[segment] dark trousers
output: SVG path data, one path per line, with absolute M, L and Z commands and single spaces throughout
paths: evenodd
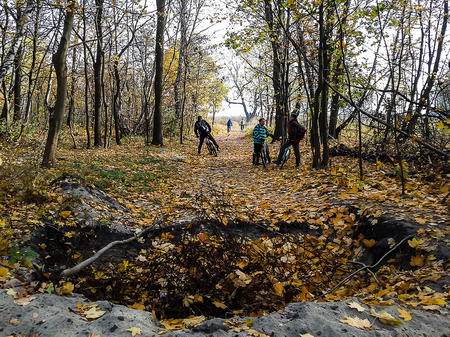
M 262 149 L 263 151 L 264 144 L 260 144 L 254 143 L 253 163 L 253 164 L 258 166 L 261 155 Z M 270 155 L 268 152 L 268 160 L 270 163 Z
M 211 134 L 200 134 L 199 139 L 200 137 L 200 140 L 198 148 L 198 152 L 200 155 L 205 138 L 209 138 L 217 148 L 218 150 L 219 148 L 219 147 L 217 143 L 214 138 L 213 138 Z
M 280 163 L 285 150 L 290 146 L 292 145 L 295 156 L 296 162 L 296 166 L 299 166 L 301 161 L 301 159 L 300 146 L 298 141 L 290 141 L 288 140 L 283 144 L 281 148 L 278 156 L 277 163 Z

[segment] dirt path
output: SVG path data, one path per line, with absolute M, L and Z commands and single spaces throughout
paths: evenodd
M 448 211 L 445 205 L 441 204 L 443 182 L 435 179 L 429 182 L 417 179 L 410 179 L 407 185 L 408 195 L 402 198 L 398 177 L 392 174 L 394 168 L 379 164 L 364 162 L 365 181 L 360 183 L 357 160 L 343 157 L 332 158 L 332 169 L 318 171 L 310 169 L 310 154 L 304 142 L 301 147 L 302 153 L 302 165 L 300 169 L 295 169 L 292 157 L 283 170 L 279 170 L 273 165 L 267 171 L 261 167 L 255 167 L 251 165 L 252 145 L 250 139 L 245 138 L 242 132 L 233 132 L 228 136 L 217 137 L 221 150 L 217 158 L 209 156 L 205 147 L 200 157 L 196 152 L 196 143 L 191 142 L 174 153 L 181 153 L 186 160 L 178 164 L 178 175 L 167 180 L 167 185 L 152 195 L 158 201 L 169 214 L 173 211 L 178 212 L 191 208 L 193 196 L 202 191 L 207 195 L 211 189 L 222 192 L 226 202 L 235 209 L 235 216 L 239 218 L 273 222 L 282 221 L 310 221 L 314 223 L 320 221 L 321 211 L 344 204 L 353 204 L 365 209 L 369 208 L 377 216 L 385 209 L 393 210 L 400 216 L 415 219 L 420 223 L 445 223 L 448 219 Z M 272 158 L 278 154 L 279 142 L 270 146 Z

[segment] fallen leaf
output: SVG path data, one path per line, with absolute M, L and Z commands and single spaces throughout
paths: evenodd
M 132 336 L 136 336 L 141 335 L 141 329 L 137 327 L 131 327 L 128 329 L 126 330 L 132 333 L 131 334 Z
M 376 244 L 376 240 L 372 239 L 368 240 L 369 239 L 363 239 L 362 241 L 364 246 L 367 248 L 371 248 Z
M 139 310 L 145 310 L 145 305 L 142 303 L 135 303 L 132 305 L 127 306 L 132 309 Z
M 424 257 L 422 256 L 412 256 L 410 261 L 410 265 L 414 267 L 422 267 L 424 264 Z
M 96 306 L 94 306 L 84 313 L 86 319 L 90 320 L 94 320 L 104 315 L 105 313 L 105 311 L 101 310 Z
M 223 302 L 217 301 L 213 301 L 213 303 L 212 301 L 213 305 L 217 307 L 217 308 L 224 309 L 224 310 L 228 308 Z
M 74 287 L 73 283 L 71 282 L 65 282 L 61 288 L 60 289 L 61 294 L 64 295 L 71 295 L 73 293 Z
M 408 321 L 412 320 L 412 316 L 411 313 L 404 309 L 400 308 L 398 308 L 399 316 L 404 319 L 402 320 Z
M 65 211 L 61 211 L 60 214 L 61 218 L 66 219 L 70 217 L 72 213 L 72 212 L 67 210 Z
M 273 287 L 275 292 L 277 296 L 282 297 L 284 293 L 284 287 L 283 283 L 279 282 L 278 282 L 273 285 Z
M 16 326 L 20 325 L 21 321 L 18 319 L 14 318 L 10 320 L 9 323 Z
M 21 306 L 26 306 L 32 302 L 35 298 L 30 296 L 28 297 L 26 297 L 20 298 L 16 300 L 15 299 L 15 303 Z
M 314 337 L 314 336 L 308 333 L 304 334 L 301 334 L 300 337 Z
M 424 244 L 425 240 L 423 239 L 418 239 L 414 238 L 410 240 L 408 240 L 408 242 L 409 246 L 415 249 L 418 248 L 419 248 Z
M 356 302 L 352 302 L 348 304 L 349 307 L 355 309 L 359 312 L 365 312 L 363 311 L 367 310 L 358 303 Z
M 183 326 L 186 328 L 192 328 L 202 323 L 206 320 L 206 317 L 202 315 L 203 316 L 194 316 L 183 319 Z
M 17 292 L 12 288 L 10 288 L 6 290 L 7 295 L 8 295 L 14 298 L 17 298 Z
M 384 324 L 393 326 L 400 325 L 402 322 L 398 319 L 393 316 L 387 312 L 385 311 L 383 311 L 379 313 L 372 309 L 370 312 L 372 316 L 373 316 L 379 319 Z
M 358 317 L 352 317 L 346 316 L 342 319 L 340 319 L 340 322 L 344 323 L 357 328 L 365 330 L 370 330 L 372 326 L 368 319 L 361 319 Z
M 4 277 L 8 276 L 9 272 L 10 271 L 6 268 L 2 267 L 0 267 L 0 277 Z

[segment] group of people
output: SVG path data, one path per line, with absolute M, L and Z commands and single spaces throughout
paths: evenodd
M 296 163 L 296 167 L 299 167 L 301 163 L 300 141 L 303 140 L 306 132 L 306 129 L 299 123 L 297 117 L 299 116 L 295 113 L 292 113 L 288 122 L 288 138 L 281 147 L 278 156 L 277 160 L 274 162 L 276 165 L 280 165 L 283 155 L 285 151 L 288 147 L 292 146 L 295 156 Z M 266 138 L 270 137 L 274 139 L 274 135 L 269 132 L 265 125 L 266 121 L 264 118 L 260 118 L 259 122 L 256 126 L 253 131 L 253 141 L 254 145 L 253 160 L 253 165 L 260 165 L 259 161 L 260 161 L 261 154 Z
M 232 120 L 230 119 L 228 119 L 227 124 L 227 133 L 229 134 L 231 131 L 233 124 Z M 244 119 L 241 119 L 240 123 L 239 123 L 241 131 L 244 131 L 245 125 Z
M 306 131 L 305 127 L 300 124 L 297 119 L 298 115 L 295 113 L 291 113 L 288 123 L 288 138 L 285 143 L 281 146 L 279 154 L 275 164 L 280 165 L 284 152 L 288 147 L 292 146 L 295 155 L 296 167 L 299 167 L 301 163 L 300 142 L 304 138 Z M 265 142 L 268 137 L 275 138 L 273 134 L 265 127 L 266 121 L 264 118 L 260 118 L 258 123 L 254 129 L 252 135 L 254 147 L 253 156 L 253 165 L 260 165 L 261 152 Z M 194 129 L 195 135 L 199 138 L 198 153 L 200 154 L 204 142 L 206 138 L 210 139 L 219 151 L 219 146 L 214 138 L 211 134 L 212 129 L 208 122 L 198 115 L 198 119 L 195 124 Z M 232 122 L 230 118 L 227 123 L 227 128 L 228 134 L 231 130 Z M 244 121 L 242 118 L 241 125 L 241 131 L 245 127 Z

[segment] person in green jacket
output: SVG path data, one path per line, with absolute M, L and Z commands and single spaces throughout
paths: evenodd
M 261 155 L 261 151 L 263 147 L 265 140 L 269 136 L 273 138 L 274 137 L 265 126 L 265 122 L 266 122 L 264 118 L 260 118 L 258 123 L 255 127 L 253 131 L 253 140 L 254 146 L 253 161 L 253 165 L 260 165 L 259 160 Z

